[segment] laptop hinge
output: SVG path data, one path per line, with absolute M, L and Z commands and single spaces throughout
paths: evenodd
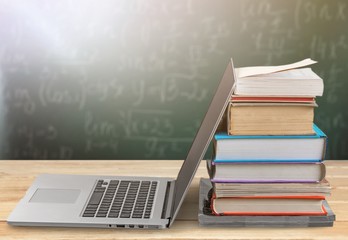
M 166 191 L 164 204 L 162 214 L 162 218 L 166 219 L 170 219 L 172 215 L 173 208 L 174 198 L 175 180 L 171 181 L 170 180 L 167 184 L 167 188 Z

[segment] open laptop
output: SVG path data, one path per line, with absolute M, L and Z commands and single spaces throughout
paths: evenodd
M 171 227 L 182 204 L 191 182 L 215 132 L 233 92 L 235 78 L 233 63 L 231 59 L 198 131 L 186 158 L 179 172 L 176 180 L 168 178 L 150 177 L 104 176 L 76 175 L 65 175 L 45 174 L 39 175 L 7 219 L 8 224 L 18 226 L 40 226 L 118 228 L 140 228 L 159 229 Z

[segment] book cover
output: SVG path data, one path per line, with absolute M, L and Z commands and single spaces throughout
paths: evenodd
M 212 183 L 214 192 L 217 198 L 225 197 L 258 196 L 272 196 L 276 195 L 281 196 L 304 196 L 302 195 L 311 196 L 320 196 L 325 197 L 330 196 L 331 192 L 331 187 L 329 183 L 326 179 L 321 180 L 323 181 L 312 183 L 224 183 L 226 182 L 218 183 Z
M 325 159 L 325 155 L 327 147 L 327 136 L 317 125 L 313 124 L 313 130 L 315 134 L 311 135 L 229 135 L 225 132 L 215 133 L 213 147 L 214 147 L 213 156 L 213 161 L 216 163 L 243 162 L 321 162 Z
M 271 163 L 217 163 L 207 160 L 207 168 L 212 182 L 225 183 L 315 183 L 324 179 L 326 174 L 326 166 L 322 163 Z
M 256 197 L 240 197 L 220 198 L 216 198 L 214 192 L 211 201 L 211 210 L 214 215 L 227 216 L 231 215 L 248 216 L 299 216 L 304 215 L 308 216 L 313 215 L 327 215 L 327 212 L 323 204 L 325 198 L 321 196 L 278 196 Z
M 271 102 L 231 102 L 228 107 L 227 120 L 227 132 L 231 135 L 309 135 L 314 134 L 312 127 L 314 118 L 314 109 L 318 105 L 315 103 Z

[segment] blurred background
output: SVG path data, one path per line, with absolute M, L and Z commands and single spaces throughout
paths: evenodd
M 318 107 L 315 111 L 315 123 L 329 136 L 327 159 L 348 159 L 348 112 L 347 108 L 348 72 L 348 2 L 344 0 L 215 0 L 149 0 L 145 1 L 121 0 L 46 1 L 42 0 L 1 0 L 0 5 L 0 158 L 5 159 L 184 159 L 228 62 L 232 56 L 237 67 L 260 65 L 275 65 L 291 63 L 309 57 L 319 62 L 312 69 L 324 79 L 325 88 L 323 97 L 317 98 Z

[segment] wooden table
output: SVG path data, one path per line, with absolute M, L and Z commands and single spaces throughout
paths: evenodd
M 100 175 L 166 176 L 175 178 L 183 161 L 120 161 L 81 161 L 15 161 L 0 161 L 0 239 L 47 239 L 51 240 L 56 239 L 324 239 L 348 239 L 348 161 L 326 161 L 327 171 L 327 178 L 333 187 L 332 196 L 328 198 L 329 203 L 336 215 L 336 220 L 334 227 L 312 228 L 217 228 L 208 228 L 200 227 L 197 220 L 198 190 L 199 179 L 207 176 L 204 161 L 200 166 L 177 219 L 171 229 L 164 230 L 116 229 L 57 228 L 29 227 L 10 227 L 6 222 L 7 217 L 30 185 L 36 176 L 41 173 L 91 174 Z

